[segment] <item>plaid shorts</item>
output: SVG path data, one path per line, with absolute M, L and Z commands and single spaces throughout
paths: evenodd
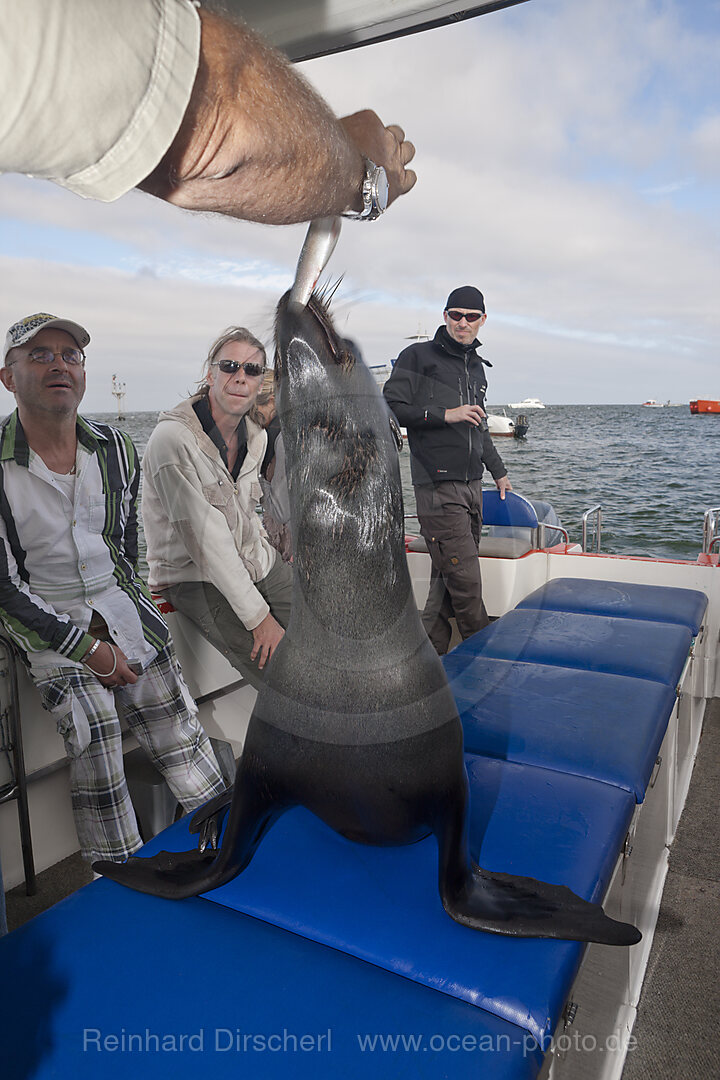
M 212 749 L 198 719 L 196 706 L 183 679 L 172 645 L 168 643 L 134 684 L 108 690 L 82 666 L 61 666 L 36 682 L 44 706 L 56 719 L 58 730 L 63 737 L 70 762 L 70 779 L 73 811 L 82 856 L 90 862 L 103 859 L 121 862 L 143 845 L 126 783 L 123 765 L 120 715 L 126 723 L 185 810 L 192 811 L 226 787 Z

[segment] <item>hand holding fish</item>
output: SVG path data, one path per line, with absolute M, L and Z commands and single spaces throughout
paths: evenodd
M 417 178 L 415 172 L 406 168 L 415 155 L 415 147 L 410 141 L 406 140 L 404 130 L 398 125 L 385 126 L 373 110 L 364 110 L 342 118 L 340 122 L 353 143 L 359 148 L 364 156 L 385 168 L 389 185 L 388 206 L 398 196 L 406 193 L 414 186 Z M 358 195 L 357 203 L 361 201 Z
M 415 151 L 399 126 L 387 126 L 369 109 L 339 120 L 323 100 L 283 56 L 242 23 L 200 9 L 201 47 L 199 66 L 188 107 L 176 137 L 158 166 L 138 186 L 147 192 L 187 209 L 216 212 L 271 224 L 284 224 L 337 215 L 360 207 L 366 157 L 386 169 L 390 202 L 415 184 L 415 173 L 406 168 Z

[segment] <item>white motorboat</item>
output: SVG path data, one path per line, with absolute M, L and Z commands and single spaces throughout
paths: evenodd
M 545 406 L 539 398 L 527 398 L 522 401 L 515 403 L 509 403 L 509 407 L 515 409 L 545 409 Z
M 524 438 L 528 430 L 527 418 L 521 415 L 514 420 L 510 416 L 509 418 L 504 410 L 500 413 L 488 413 L 486 418 L 491 436 L 496 437 Z
M 657 677 L 577 667 L 578 683 L 554 692 L 552 679 L 571 670 L 557 656 L 540 662 L 492 656 L 496 670 L 507 664 L 512 677 L 484 687 L 462 706 L 470 716 L 496 690 L 515 711 L 500 708 L 495 751 L 468 755 L 489 781 L 479 817 L 490 844 L 496 843 L 498 869 L 508 868 L 508 851 L 521 862 L 558 857 L 559 873 L 571 872 L 592 828 L 605 869 L 593 895 L 612 915 L 638 923 L 644 941 L 628 950 L 565 942 L 500 939 L 451 924 L 442 911 L 431 911 L 425 928 L 417 919 L 427 896 L 439 907 L 427 875 L 406 876 L 402 892 L 387 887 L 394 862 L 421 856 L 422 841 L 406 849 L 372 849 L 335 837 L 331 860 L 318 861 L 312 824 L 309 842 L 287 846 L 264 908 L 253 900 L 253 865 L 247 879 L 253 910 L 226 907 L 220 894 L 171 903 L 97 880 L 0 941 L 5 996 L 0 1024 L 7 1075 L 42 1080 L 56 1076 L 132 1075 L 152 1080 L 165 1060 L 179 1080 L 252 1074 L 262 1080 L 281 1075 L 333 1080 L 340 1074 L 394 1080 L 401 1074 L 515 1080 L 619 1080 L 635 1019 L 675 832 L 687 793 L 707 704 L 717 713 L 720 690 L 720 508 L 706 512 L 702 550 L 695 561 L 603 556 L 597 521 L 597 550 L 569 543 L 547 546 L 529 510 L 527 543 L 510 536 L 484 544 L 480 554 L 487 610 L 499 621 L 529 610 L 528 636 L 552 649 L 558 635 L 534 634 L 550 607 L 521 607 L 561 578 L 566 597 L 583 604 L 588 585 L 610 586 L 616 602 L 624 587 L 661 588 L 656 620 L 615 619 L 607 640 L 633 638 L 634 660 L 654 666 L 658 658 L 650 640 L 662 614 L 668 627 L 688 591 L 708 602 L 680 672 L 656 670 Z M 0 668 L 0 745 L 10 750 L 0 754 L 0 843 L 6 887 L 12 887 L 77 851 L 64 750 L 22 665 L 9 649 Z M 614 768 L 639 732 L 640 710 L 619 710 L 618 696 L 583 695 L 583 684 L 634 687 L 638 707 L 666 686 L 670 711 L 660 746 L 644 742 L 646 775 L 640 792 L 628 791 L 609 778 L 559 770 L 545 759 L 545 732 L 535 744 L 540 760 L 523 762 L 525 727 L 543 700 L 549 729 L 560 712 L 574 723 L 569 752 L 594 728 L 602 759 Z M 182 615 L 168 611 L 174 639 L 207 732 L 239 754 L 256 693 Z M 338 4 L 319 5 L 328 26 L 318 27 L 318 4 L 286 2 L 282 19 L 267 3 L 232 1 L 297 58 L 373 39 L 361 4 L 357 24 L 336 29 Z M 150 833 L 173 820 L 176 809 L 161 786 L 131 768 L 132 739 L 125 744 L 128 777 Z M 417 601 L 423 604 L 430 576 L 430 556 L 410 543 L 407 557 Z M 377 38 L 404 30 L 404 2 L 389 22 L 388 5 L 377 0 Z M 605 830 L 611 803 L 627 810 L 627 828 Z M 607 819 L 593 818 L 578 793 L 592 791 Z M 537 683 L 523 700 L 516 683 L 547 676 L 544 700 Z M 709 956 L 718 932 L 708 924 L 698 931 Z M 467 13 L 459 4 L 435 5 L 443 19 Z M 601 624 L 610 617 L 581 606 L 579 616 Z M 505 7 L 516 0 L 485 0 L 474 11 Z M 525 399 L 511 409 L 544 409 L 540 399 Z M 354 933 L 365 926 L 369 952 L 358 948 Z M 307 864 L 310 884 L 292 875 L 298 865 Z M 433 24 L 423 6 L 413 28 Z M 181 820 L 156 842 L 169 846 Z M 353 889 L 358 880 L 376 887 L 369 895 Z M 716 1037 L 711 1025 L 697 1036 L 706 1044 Z M 269 837 L 273 839 L 296 812 L 290 810 Z M 608 726 L 611 713 L 625 724 L 620 732 Z M 423 965 L 426 956 L 443 961 L 440 970 Z M 684 1011 L 674 997 L 667 1002 L 667 1013 Z M 505 832 L 498 835 L 496 820 L 506 814 Z M 464 651 L 467 672 L 478 657 Z M 464 987 L 456 969 L 471 972 Z M 100 991 L 97 972 L 109 971 Z M 680 1047 L 678 1076 L 686 1072 Z
M 492 490 L 499 523 L 527 525 L 527 539 L 490 537 L 481 543 L 480 557 L 487 609 L 497 620 L 491 627 L 513 626 L 513 620 L 524 620 L 529 636 L 522 634 L 516 647 L 526 649 L 534 643 L 551 654 L 557 643 L 557 630 L 568 620 L 565 646 L 573 650 L 584 634 L 576 635 L 571 624 L 577 618 L 586 630 L 610 619 L 614 628 L 609 637 L 630 641 L 628 662 L 654 665 L 653 676 L 632 674 L 629 668 L 613 674 L 589 657 L 576 667 L 562 658 L 535 660 L 523 654 L 520 665 L 513 661 L 514 653 L 489 654 L 492 668 L 504 668 L 494 691 L 504 699 L 514 694 L 511 720 L 495 754 L 490 748 L 483 754 L 470 747 L 468 769 L 488 772 L 503 789 L 509 783 L 514 793 L 509 803 L 505 794 L 502 801 L 513 823 L 505 843 L 522 845 L 532 820 L 540 833 L 527 841 L 533 851 L 553 850 L 556 834 L 563 838 L 557 852 L 562 859 L 563 843 L 581 844 L 589 826 L 584 798 L 588 793 L 602 803 L 620 799 L 627 817 L 609 840 L 602 825 L 600 841 L 604 870 L 602 891 L 596 895 L 611 915 L 634 921 L 642 930 L 644 941 L 630 949 L 607 950 L 607 946 L 580 946 L 563 943 L 518 942 L 472 932 L 456 955 L 441 948 L 443 971 L 469 968 L 463 959 L 466 950 L 508 953 L 506 960 L 494 961 L 490 975 L 485 978 L 486 965 L 480 956 L 468 966 L 475 974 L 467 983 L 469 990 L 452 991 L 453 997 L 434 989 L 433 976 L 422 973 L 424 945 L 413 960 L 400 919 L 392 955 L 398 959 L 387 961 L 354 945 L 352 931 L 339 941 L 332 936 L 333 910 L 343 912 L 354 893 L 336 895 L 337 878 L 329 907 L 325 903 L 325 875 L 336 873 L 334 865 L 326 866 L 313 849 L 314 826 L 311 831 L 308 851 L 301 850 L 300 865 L 312 863 L 312 927 L 283 916 L 284 908 L 293 916 L 297 897 L 290 869 L 289 891 L 270 889 L 279 902 L 271 908 L 244 907 L 234 911 L 203 899 L 179 903 L 147 898 L 106 881 L 96 881 L 0 942 L 0 961 L 14 988 L 13 1002 L 29 1000 L 24 1010 L 43 1031 L 51 1021 L 81 1038 L 91 1001 L 97 1000 L 96 974 L 77 938 L 87 934 L 87 926 L 132 926 L 127 950 L 117 948 L 116 933 L 93 932 L 93 951 L 99 966 L 112 963 L 114 993 L 104 987 L 103 999 L 118 1023 L 128 1025 L 123 1011 L 132 984 L 143 1031 L 163 1031 L 171 1021 L 163 1012 L 165 996 L 157 988 L 171 978 L 184 990 L 168 997 L 174 1011 L 182 1003 L 181 1015 L 173 1012 L 173 1024 L 188 1024 L 190 1015 L 197 1017 L 197 1027 L 216 1015 L 218 1000 L 208 1000 L 202 963 L 196 959 L 191 982 L 175 971 L 187 971 L 187 951 L 192 941 L 206 942 L 208 979 L 229 994 L 244 1017 L 259 1002 L 265 1001 L 265 1031 L 277 1016 L 287 1017 L 287 1030 L 298 1024 L 297 1009 L 310 1009 L 309 1015 L 331 1016 L 336 1046 L 342 1035 L 349 1061 L 360 1053 L 343 1026 L 351 1013 L 354 1024 L 373 1031 L 369 1014 L 378 993 L 400 1031 L 411 1022 L 417 989 L 432 996 L 430 1030 L 437 1033 L 449 1019 L 479 1039 L 498 1029 L 504 1046 L 526 1047 L 538 1043 L 534 1068 L 527 1068 L 527 1058 L 519 1053 L 515 1072 L 485 1070 L 486 1076 L 528 1080 L 542 1065 L 542 1076 L 562 1080 L 579 1075 L 573 1070 L 581 1054 L 567 1053 L 568 1001 L 580 1008 L 571 1032 L 579 1039 L 592 1037 L 596 1046 L 614 1047 L 614 1054 L 584 1055 L 582 1075 L 594 1080 L 619 1080 L 636 1013 L 668 868 L 669 852 L 689 785 L 708 699 L 720 697 L 720 576 L 716 551 L 720 536 L 720 508 L 706 512 L 702 553 L 693 561 L 605 556 L 600 552 L 600 514 L 596 526 L 596 550 L 566 542 L 546 547 L 531 504 L 514 494 L 502 503 Z M 19 778 L 17 754 L 14 773 L 2 787 L 5 800 L 0 806 L 0 837 L 6 886 L 11 887 L 34 875 L 32 860 L 39 870 L 51 866 L 77 850 L 67 779 L 67 765 L 61 738 L 50 730 L 38 695 L 21 665 L 8 650 L 0 675 L 0 693 L 7 732 L 22 731 L 25 763 Z M 559 711 L 573 723 L 574 738 L 561 741 L 561 752 L 572 752 L 583 732 L 593 735 L 594 753 L 587 759 L 595 763 L 598 754 L 614 768 L 620 746 L 628 746 L 628 739 L 615 739 L 607 726 L 614 715 L 626 725 L 625 705 L 605 695 L 605 689 L 623 696 L 630 687 L 637 698 L 633 706 L 634 721 L 640 722 L 637 712 L 650 713 L 655 739 L 641 754 L 647 767 L 641 790 L 635 796 L 600 775 L 586 781 L 581 758 L 565 774 L 544 760 L 546 737 L 537 742 L 539 759 L 533 762 L 522 760 L 527 739 L 519 727 L 532 720 L 533 713 L 546 698 L 550 723 Z M 198 703 L 202 722 L 208 733 L 239 756 L 256 693 L 183 616 L 170 610 L 167 616 L 188 683 Z M 647 634 L 679 634 L 673 623 L 678 609 L 689 595 L 704 611 L 700 628 L 685 635 L 693 642 L 683 662 L 676 657 L 672 670 L 657 667 L 658 652 L 647 644 Z M 126 756 L 128 776 L 136 807 L 144 807 L 146 835 L 173 822 L 175 803 L 156 781 L 147 781 L 147 766 L 135 775 Z M 547 946 L 547 970 L 529 981 L 552 985 L 552 998 L 530 1021 L 509 1019 L 506 1000 L 515 1001 L 515 989 L 503 990 L 506 969 L 512 986 L 515 968 L 519 987 L 526 987 L 528 977 L 525 956 L 534 958 L 530 968 L 535 972 Z M 468 677 L 474 660 L 468 649 L 471 638 L 455 653 L 448 654 L 446 666 L 452 687 L 454 677 L 461 676 L 455 692 L 459 710 L 471 723 L 487 709 L 491 686 L 484 681 L 476 700 Z M 368 912 L 391 891 L 382 885 L 378 888 L 379 871 L 375 868 L 373 849 L 360 848 L 357 858 L 350 858 L 345 840 L 334 843 L 338 858 L 342 855 L 344 871 L 360 877 L 373 896 L 359 895 L 362 912 Z M 312 987 L 275 996 L 272 986 L 257 994 L 257 978 L 263 978 L 257 957 L 272 946 L 274 959 L 267 963 L 283 971 L 279 986 L 287 986 L 303 972 L 314 971 Z M 421 541 L 408 543 L 408 561 L 417 602 L 424 603 L 430 576 L 430 560 Z M 653 615 L 626 610 L 627 619 L 615 618 L 617 597 L 639 590 L 643 596 L 649 586 L 659 604 Z M 45 981 L 62 977 L 65 996 L 48 1015 L 33 1013 L 29 1001 L 46 999 Z M 74 1035 L 54 1044 L 52 1063 L 65 1065 L 74 1060 Z M 588 588 L 596 597 L 609 590 L 610 610 L 602 615 L 585 603 Z M 413 889 L 413 904 L 405 914 L 413 922 L 416 910 L 424 912 L 425 885 L 416 880 Z M 559 613 L 541 595 L 559 585 L 565 590 L 565 605 Z M 352 1008 L 330 1007 L 332 985 L 352 995 Z M 178 829 L 188 828 L 182 820 L 162 833 L 155 845 L 171 846 Z M 663 693 L 669 717 L 653 718 L 649 702 Z M 232 955 L 236 949 L 253 961 L 210 964 L 211 956 Z M 39 955 L 55 941 L 49 962 L 23 966 L 23 957 Z M 527 700 L 521 684 L 527 678 L 550 679 L 543 698 L 540 684 L 527 689 Z M 29 802 L 30 815 L 16 810 L 10 788 Z M 359 908 L 344 918 L 345 927 L 365 925 Z M 543 825 L 542 808 L 544 798 L 553 812 L 562 807 L 561 821 L 550 815 Z M 427 925 L 419 935 L 415 926 L 410 938 L 416 942 L 434 938 Z M 442 935 L 447 918 L 440 907 L 432 924 Z M 568 801 L 577 784 L 582 801 L 575 809 Z M 398 1074 L 373 1066 L 373 1074 L 388 1079 Z M 616 663 L 626 664 L 625 646 L 615 650 Z M 316 1064 L 315 1078 L 337 1076 Z M 497 821 L 500 811 L 488 806 L 488 821 Z M 327 909 L 331 933 L 329 938 L 322 928 Z M 552 689 L 560 675 L 565 680 L 563 692 Z M 592 697 L 583 687 L 603 682 Z M 292 842 L 286 856 L 294 865 L 299 861 L 290 857 L 298 842 Z M 517 503 L 525 517 L 511 520 Z M 377 989 L 366 987 L 366 975 L 377 983 Z M 483 516 L 492 525 L 492 505 Z M 261 922 L 248 918 L 243 911 L 260 916 Z M 221 1077 L 219 1072 L 199 1070 L 205 1075 Z M 528 796 L 528 806 L 512 810 Z M 327 1013 L 315 1013 L 322 1001 Z M 133 741 L 128 739 L 126 750 L 132 753 Z M 559 968 L 555 962 L 560 955 L 565 959 Z M 149 937 L 155 942 L 155 951 L 148 945 Z M 179 842 L 187 846 L 188 838 L 183 835 Z M 333 964 L 339 964 L 343 972 L 335 972 Z M 400 860 L 407 849 L 397 849 Z M 221 974 L 232 967 L 232 977 Z M 185 944 L 177 949 L 180 934 Z M 372 914 L 368 914 L 369 925 L 374 926 Z M 332 1057 L 334 1070 L 339 1052 Z M 384 907 L 380 919 L 389 917 Z M 450 924 L 450 935 L 459 929 Z M 203 1041 L 194 1033 L 199 1048 Z M 294 956 L 299 947 L 304 956 Z M 504 706 L 496 714 L 503 718 Z M 398 902 L 391 897 L 390 908 Z M 262 1020 L 253 1014 L 256 1025 Z

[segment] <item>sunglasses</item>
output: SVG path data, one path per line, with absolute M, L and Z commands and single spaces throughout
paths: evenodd
M 248 377 L 259 377 L 264 373 L 265 367 L 257 362 L 247 361 L 243 363 L 227 359 L 223 359 L 219 361 L 213 361 L 211 366 L 218 366 L 221 372 L 228 374 L 235 374 L 242 368 Z
M 483 313 L 479 312 L 462 312 L 455 310 L 450 310 L 446 312 L 450 318 L 455 322 L 459 322 L 464 318 L 468 323 L 475 322 L 481 319 Z
M 58 352 L 54 352 L 49 348 L 39 348 L 34 349 L 28 354 L 30 361 L 41 364 L 49 364 L 53 362 L 55 355 L 60 356 L 67 365 L 72 366 L 78 366 L 83 365 L 85 361 L 85 357 L 81 350 L 77 349 L 69 348 L 64 349 Z

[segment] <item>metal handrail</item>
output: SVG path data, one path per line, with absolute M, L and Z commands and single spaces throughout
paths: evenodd
M 588 525 L 588 520 L 593 513 L 596 517 L 595 526 L 595 552 L 599 553 L 601 549 L 602 511 L 602 506 L 598 504 L 585 512 L 582 516 L 582 550 L 584 553 L 588 551 L 587 541 Z
M 527 527 L 531 533 L 531 541 L 534 547 L 544 551 L 545 547 L 546 534 L 549 532 L 560 532 L 564 538 L 566 544 L 570 544 L 569 534 L 565 528 L 558 524 L 551 524 L 539 522 L 536 528 Z M 418 521 L 418 514 L 405 514 L 404 517 L 405 522 L 413 520 Z
M 711 553 L 713 546 L 720 544 L 720 535 L 713 537 L 710 543 L 708 553 Z
M 717 528 L 720 521 L 720 507 L 706 509 L 703 520 L 703 545 L 702 550 L 704 554 L 709 554 L 714 544 L 720 540 L 720 530 Z
M 5 792 L 2 802 L 12 799 L 17 800 L 17 808 L 26 891 L 27 896 L 35 895 L 37 888 L 31 833 L 28 799 L 19 705 L 19 693 L 16 654 L 12 642 L 0 634 L 0 648 L 5 652 L 9 687 L 8 726 L 11 743 L 10 747 L 15 785 L 13 789 Z
M 537 533 L 537 547 L 544 550 L 546 546 L 546 532 L 559 532 L 563 535 L 566 544 L 570 544 L 569 534 L 566 529 L 559 525 L 547 524 L 542 522 L 538 522 L 538 528 L 532 532 Z

